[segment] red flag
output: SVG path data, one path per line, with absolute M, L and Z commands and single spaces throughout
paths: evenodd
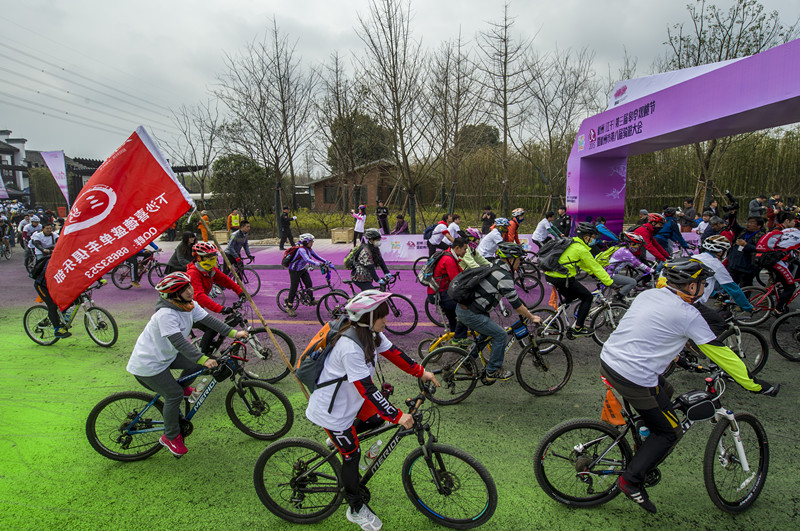
M 95 172 L 72 206 L 46 271 L 47 286 L 52 298 L 62 310 L 69 306 L 78 295 L 108 271 L 146 246 L 194 205 L 188 193 L 177 180 L 169 165 L 141 125 Z

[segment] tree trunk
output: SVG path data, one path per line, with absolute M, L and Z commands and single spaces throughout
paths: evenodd
M 414 193 L 408 192 L 408 200 L 410 223 L 410 230 L 411 234 L 416 234 L 416 199 Z

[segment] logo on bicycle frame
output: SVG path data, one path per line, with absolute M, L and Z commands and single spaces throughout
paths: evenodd
M 97 185 L 92 187 L 82 194 L 76 201 L 72 208 L 68 217 L 68 225 L 62 230 L 62 236 L 88 228 L 93 226 L 105 219 L 112 211 L 117 201 L 117 196 L 115 191 L 111 188 L 105 185 Z

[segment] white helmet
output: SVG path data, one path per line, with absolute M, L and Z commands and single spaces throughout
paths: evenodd
M 35 222 L 39 222 L 40 220 L 40 218 L 38 216 L 34 215 L 30 218 L 30 221 L 31 223 Z
M 730 241 L 724 236 L 720 235 L 712 235 L 705 239 L 702 245 L 702 249 L 711 253 L 727 252 L 730 249 L 731 245 Z
M 353 322 L 357 322 L 366 314 L 374 311 L 392 295 L 388 292 L 383 292 L 373 289 L 362 291 L 353 297 L 345 306 L 349 320 Z M 372 327 L 372 322 L 370 322 L 370 330 Z

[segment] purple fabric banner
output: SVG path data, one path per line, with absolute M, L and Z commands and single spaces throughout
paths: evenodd
M 62 192 L 67 203 L 67 208 L 69 208 L 69 202 L 66 171 L 64 155 L 64 151 L 51 151 L 49 152 L 40 152 L 48 168 Z

